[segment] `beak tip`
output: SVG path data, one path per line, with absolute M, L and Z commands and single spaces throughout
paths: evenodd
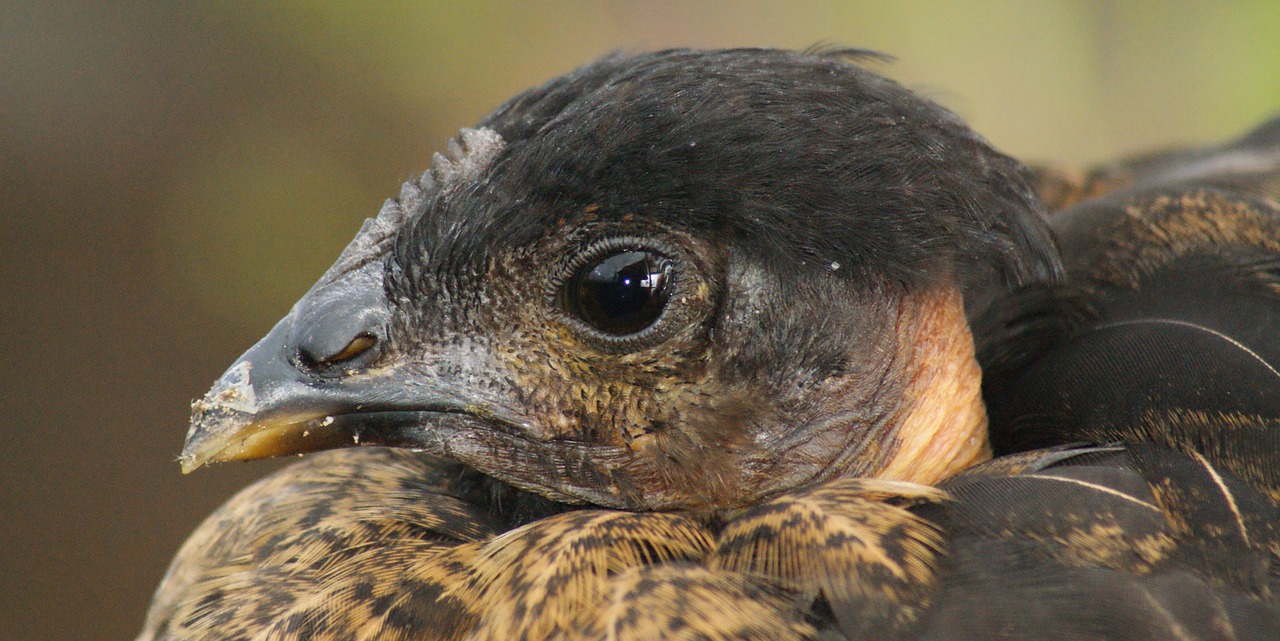
M 210 451 L 210 444 L 206 438 L 200 438 L 205 434 L 201 431 L 193 428 L 184 443 L 182 451 L 178 459 L 183 474 L 189 474 L 203 466 L 216 456 L 216 452 Z
M 204 461 L 199 460 L 197 457 L 186 452 L 185 452 L 179 457 L 178 461 L 180 465 L 182 474 L 187 475 L 198 469 L 204 465 Z
M 255 413 L 260 409 L 256 392 L 250 381 L 251 362 L 242 359 L 230 368 L 202 398 L 192 401 L 190 425 L 182 451 L 178 459 L 183 474 L 189 474 L 211 461 L 225 460 L 232 446 L 243 438 L 243 431 L 254 424 Z

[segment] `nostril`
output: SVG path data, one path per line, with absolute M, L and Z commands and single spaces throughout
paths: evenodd
M 321 376 L 343 376 L 369 366 L 378 359 L 386 343 L 389 310 L 381 283 L 383 263 L 372 261 L 366 265 L 346 273 L 340 278 L 318 285 L 301 300 L 290 313 L 284 348 L 291 365 L 309 374 Z
M 378 339 L 375 335 L 365 332 L 357 335 L 339 349 L 334 350 L 330 345 L 328 350 L 321 348 L 318 344 L 304 344 L 299 347 L 298 355 L 300 363 L 309 369 L 320 370 L 345 365 L 363 365 L 364 356 L 370 355 L 378 343 Z
M 321 360 L 320 362 L 326 364 L 339 364 L 351 361 L 361 356 L 370 350 L 376 345 L 377 341 L 376 337 L 366 333 L 362 333 L 354 338 L 342 349 L 336 353 Z

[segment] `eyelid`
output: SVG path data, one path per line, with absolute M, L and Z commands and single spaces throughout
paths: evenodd
M 565 255 L 553 269 L 545 288 L 545 299 L 554 305 L 560 298 L 563 289 L 582 267 L 589 262 L 599 259 L 617 250 L 626 249 L 651 252 L 670 258 L 675 266 L 675 277 L 679 278 L 682 271 L 682 262 L 679 254 L 671 244 L 661 239 L 634 235 L 619 235 L 600 238 L 566 248 Z

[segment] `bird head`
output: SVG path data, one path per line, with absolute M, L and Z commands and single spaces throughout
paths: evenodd
M 195 407 L 181 462 L 187 472 L 210 461 L 244 459 L 356 445 L 382 445 L 424 450 L 555 501 L 637 510 L 705 510 L 740 506 L 794 488 L 841 476 L 870 476 L 932 482 L 981 459 L 987 451 L 979 373 L 966 320 L 1006 286 L 1053 277 L 1058 268 L 1052 242 L 1020 164 L 994 150 L 946 110 L 835 54 L 754 50 L 676 51 L 606 58 L 519 95 L 453 140 L 422 179 L 409 182 L 359 234 L 334 265 L 271 332 L 238 360 Z

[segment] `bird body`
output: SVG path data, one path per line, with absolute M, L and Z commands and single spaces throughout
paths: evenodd
M 182 465 L 322 450 L 244 490 L 211 516 L 184 545 L 157 593 L 141 639 L 1270 639 L 1280 633 L 1280 536 L 1277 525 L 1274 339 L 1255 324 L 1274 322 L 1276 245 L 1272 125 L 1230 146 L 1129 161 L 1048 200 L 1074 205 L 1047 216 L 1022 165 L 996 151 L 944 110 L 830 52 L 674 51 L 605 59 L 517 96 L 459 138 L 370 222 L 312 290 L 195 405 Z

